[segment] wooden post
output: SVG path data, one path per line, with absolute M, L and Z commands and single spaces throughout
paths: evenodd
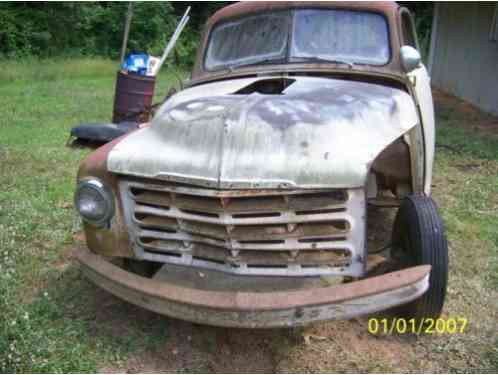
M 124 61 L 127 45 L 130 26 L 131 23 L 133 2 L 131 0 L 128 5 L 128 9 L 125 24 L 123 39 L 121 51 L 120 62 L 121 66 L 122 65 Z

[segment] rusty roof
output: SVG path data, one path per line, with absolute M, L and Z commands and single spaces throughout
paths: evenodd
M 208 26 L 212 25 L 223 19 L 233 18 L 250 13 L 256 13 L 262 11 L 295 8 L 341 8 L 365 10 L 373 11 L 383 13 L 390 13 L 398 9 L 399 5 L 393 1 L 243 1 L 225 7 L 216 12 L 208 21 Z

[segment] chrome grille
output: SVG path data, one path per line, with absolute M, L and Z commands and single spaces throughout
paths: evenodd
M 122 180 L 120 184 L 126 219 L 135 253 L 138 258 L 154 261 L 214 269 L 237 274 L 303 276 L 317 275 L 338 275 L 361 276 L 364 271 L 364 223 L 365 205 L 363 189 L 334 190 L 216 190 L 169 183 Z

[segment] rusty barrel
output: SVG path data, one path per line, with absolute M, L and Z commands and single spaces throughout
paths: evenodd
M 155 77 L 146 76 L 118 71 L 116 82 L 113 115 L 113 123 L 117 124 L 124 121 L 146 122 L 149 120 L 155 86 Z

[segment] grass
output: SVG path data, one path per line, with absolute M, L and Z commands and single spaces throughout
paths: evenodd
M 437 140 L 440 145 L 451 146 L 439 148 L 436 160 L 434 183 L 434 196 L 440 206 L 442 215 L 446 225 L 450 248 L 450 274 L 448 298 L 446 309 L 448 315 L 467 317 L 471 326 L 469 331 L 460 341 L 450 340 L 444 347 L 448 350 L 454 350 L 467 362 L 453 368 L 458 361 L 447 356 L 446 361 L 449 370 L 459 372 L 471 371 L 498 372 L 498 339 L 496 322 L 498 318 L 498 146 L 498 133 L 488 133 L 485 124 L 497 123 L 498 120 L 478 111 L 466 104 L 448 98 L 439 100 L 436 111 L 438 118 Z
M 435 167 L 433 191 L 446 224 L 450 246 L 450 280 L 445 317 L 467 317 L 470 327 L 465 335 L 424 337 L 373 337 L 366 333 L 366 319 L 316 325 L 296 330 L 251 331 L 204 327 L 168 319 L 127 304 L 94 287 L 82 277 L 70 254 L 73 237 L 80 229 L 80 223 L 71 205 L 77 164 L 89 151 L 64 148 L 70 128 L 79 122 L 108 121 L 111 117 L 116 63 L 104 60 L 50 60 L 5 63 L 0 74 L 0 228 L 0 372 L 91 372 L 115 369 L 191 372 L 261 371 L 304 372 L 350 371 L 498 372 L 498 345 L 496 332 L 498 289 L 498 138 L 476 132 L 466 125 L 484 121 L 483 115 L 460 110 L 458 102 L 439 101 L 438 109 L 438 150 Z M 158 98 L 177 80 L 172 74 L 164 73 L 158 81 Z M 322 338 L 308 345 L 303 342 L 302 335 L 311 335 Z
M 441 191 L 436 190 L 436 198 L 440 194 L 442 202 L 449 202 L 448 206 L 444 205 L 442 211 L 450 231 L 454 231 L 454 239 L 464 242 L 473 231 L 484 243 L 484 251 L 488 250 L 488 266 L 485 273 L 479 275 L 485 277 L 491 287 L 498 290 L 498 167 L 498 134 L 481 134 L 468 131 L 472 124 L 476 124 L 476 130 L 481 123 L 497 122 L 497 120 L 472 108 L 468 111 L 468 105 L 462 104 L 465 110 L 458 110 L 458 105 L 453 100 L 448 103 L 441 99 L 437 112 L 439 120 L 439 127 L 437 131 L 438 142 L 443 148 L 439 153 L 437 160 L 437 172 L 441 178 L 436 177 L 436 181 L 441 181 Z M 467 129 L 461 126 L 462 123 L 469 125 Z
M 64 147 L 71 127 L 81 122 L 109 121 L 111 116 L 116 64 L 106 60 L 55 60 L 5 63 L 0 76 L 0 96 L 2 100 L 0 115 L 0 340 L 0 372 L 94 372 L 104 359 L 117 359 L 132 346 L 128 343 L 110 344 L 107 337 L 88 333 L 93 318 L 92 311 L 75 310 L 79 299 L 83 281 L 77 271 L 57 268 L 57 263 L 81 225 L 72 208 L 72 196 L 78 163 L 87 154 L 87 150 L 77 150 Z M 159 76 L 157 93 L 162 95 L 176 78 L 168 74 Z

